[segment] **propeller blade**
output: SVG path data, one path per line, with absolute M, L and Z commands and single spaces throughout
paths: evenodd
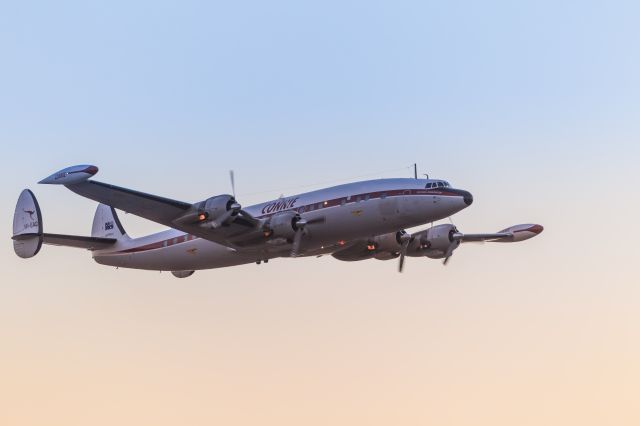
M 222 226 L 227 223 L 231 219 L 235 212 L 232 210 L 228 210 L 219 217 L 211 222 L 211 227 L 214 228 L 218 228 Z
M 304 232 L 304 228 L 301 228 L 295 233 L 291 252 L 291 257 L 297 257 L 298 255 L 299 250 L 302 238 Z
M 404 264 L 405 258 L 405 252 L 403 251 L 401 251 L 399 261 L 398 268 L 398 272 L 402 273 L 403 271 Z
M 454 244 L 450 245 L 450 246 L 445 255 L 445 257 L 443 261 L 443 265 L 446 266 L 448 263 L 452 255 L 454 250 L 458 247 L 459 243 L 459 241 L 457 244 L 453 245 Z
M 240 204 L 236 202 L 230 205 L 228 210 L 218 218 L 216 220 L 212 221 L 211 226 L 214 228 L 218 228 L 229 223 L 233 221 L 242 208 Z
M 398 272 L 402 273 L 403 271 L 404 263 L 407 250 L 409 245 L 412 240 L 413 239 L 411 235 L 407 233 L 405 233 L 400 236 L 401 246 L 399 262 L 398 267 Z
M 229 171 L 231 185 L 232 193 L 235 199 L 236 195 L 235 188 L 235 184 L 234 171 L 232 170 Z

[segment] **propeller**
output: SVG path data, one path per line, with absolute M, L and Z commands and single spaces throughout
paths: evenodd
M 409 245 L 414 238 L 407 232 L 403 231 L 399 237 L 401 246 L 399 262 L 398 267 L 398 272 L 402 273 L 403 271 L 404 263 L 407 250 Z
M 240 204 L 233 199 L 231 204 L 228 207 L 227 211 L 220 216 L 220 217 L 216 219 L 211 222 L 211 226 L 214 228 L 218 228 L 231 222 L 234 217 L 240 212 L 242 208 Z
M 446 266 L 448 263 L 452 255 L 454 250 L 460 245 L 460 240 L 464 235 L 458 231 L 456 227 L 454 227 L 449 236 L 451 243 L 448 248 L 443 261 L 443 265 Z
M 295 232 L 292 244 L 291 257 L 297 257 L 299 253 L 299 250 L 302 239 L 302 237 L 308 233 L 307 226 L 310 225 L 322 223 L 325 223 L 326 218 L 323 216 L 317 218 L 308 220 L 301 217 L 295 220 L 294 225 L 296 231 Z

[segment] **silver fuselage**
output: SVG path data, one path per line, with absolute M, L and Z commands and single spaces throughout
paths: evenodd
M 263 219 L 287 211 L 293 211 L 310 221 L 322 217 L 325 222 L 309 227 L 309 232 L 302 241 L 300 255 L 305 256 L 332 253 L 353 241 L 365 239 L 436 221 L 450 216 L 467 207 L 472 201 L 471 195 L 465 191 L 448 188 L 426 189 L 426 185 L 435 181 L 425 179 L 380 179 L 347 184 L 277 199 L 245 208 L 254 217 Z M 255 262 L 278 257 L 289 257 L 291 241 L 269 240 L 252 247 L 232 248 L 171 229 L 141 238 L 118 241 L 114 247 L 93 253 L 94 260 L 101 264 L 129 268 L 172 271 L 209 269 Z

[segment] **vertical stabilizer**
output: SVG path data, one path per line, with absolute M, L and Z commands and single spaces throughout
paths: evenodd
M 91 235 L 92 237 L 107 238 L 113 238 L 119 240 L 128 240 L 129 238 L 124 229 L 120 221 L 114 208 L 104 204 L 99 204 L 96 210 L 94 217 Z

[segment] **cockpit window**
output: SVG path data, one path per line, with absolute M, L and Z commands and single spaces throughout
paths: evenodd
M 433 182 L 428 182 L 425 186 L 426 189 L 439 188 L 446 188 L 450 187 L 450 184 L 448 182 L 444 181 L 437 181 Z

